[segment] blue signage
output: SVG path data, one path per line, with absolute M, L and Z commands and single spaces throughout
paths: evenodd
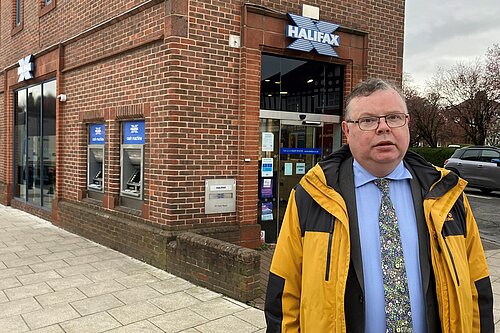
M 319 148 L 280 148 L 280 154 L 306 154 L 317 155 L 321 155 L 321 149 Z
M 92 144 L 105 144 L 105 125 L 103 124 L 92 124 L 88 127 L 90 127 L 90 136 L 89 143 Z
M 123 123 L 123 144 L 145 144 L 145 125 L 144 121 L 129 121 Z
M 286 30 L 286 37 L 297 39 L 289 45 L 287 48 L 306 52 L 310 52 L 314 48 L 320 55 L 332 56 L 336 57 L 338 56 L 333 47 L 337 47 L 340 46 L 340 36 L 332 33 L 339 28 L 339 25 L 321 21 L 315 21 L 310 18 L 292 14 L 288 14 L 290 18 L 296 25 L 287 25 Z

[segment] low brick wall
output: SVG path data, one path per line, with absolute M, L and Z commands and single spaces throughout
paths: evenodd
M 238 227 L 210 228 L 197 230 L 200 234 L 190 232 L 168 230 L 168 226 L 158 226 L 140 218 L 116 211 L 112 212 L 103 208 L 84 202 L 75 203 L 66 201 L 58 202 L 58 226 L 133 257 L 186 279 L 196 284 L 244 302 L 260 297 L 259 281 L 260 263 L 260 256 L 257 251 L 248 249 L 226 241 L 237 240 Z
M 186 232 L 177 236 L 175 241 L 170 242 L 167 247 L 167 270 L 171 273 L 197 284 L 244 302 L 256 299 L 261 295 L 260 284 L 260 256 L 257 251 L 190 232 Z
M 76 203 L 65 201 L 58 203 L 58 220 L 56 225 L 71 232 L 75 233 L 103 245 L 162 269 L 166 269 L 166 246 L 171 240 L 175 239 L 175 235 L 171 232 L 149 223 L 138 217 L 134 217 L 129 214 L 122 213 L 117 211 L 113 212 L 84 202 Z

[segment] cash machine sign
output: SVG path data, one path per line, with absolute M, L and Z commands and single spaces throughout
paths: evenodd
M 105 125 L 103 124 L 91 124 L 90 127 L 90 144 L 105 144 Z
M 124 144 L 145 144 L 145 126 L 144 121 L 127 121 L 129 122 L 124 122 L 123 139 Z

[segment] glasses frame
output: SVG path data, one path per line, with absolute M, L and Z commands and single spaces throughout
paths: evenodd
M 407 124 L 407 120 L 409 116 L 409 114 L 405 113 L 391 113 L 391 114 L 380 116 L 371 116 L 358 118 L 358 120 L 346 120 L 347 123 L 354 123 L 358 124 L 358 128 L 363 131 L 368 131 L 377 130 L 380 125 L 380 121 L 382 117 L 384 120 L 389 128 L 399 128 L 404 126 Z M 361 128 L 360 121 L 361 121 L 368 118 L 378 118 L 377 125 L 377 126 L 372 129 L 365 129 Z M 395 115 L 404 115 L 404 122 L 402 125 L 396 126 L 392 126 L 388 123 L 386 118 L 390 116 L 394 116 Z

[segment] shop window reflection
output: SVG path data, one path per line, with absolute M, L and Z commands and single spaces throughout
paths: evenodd
M 261 109 L 269 110 L 337 115 L 342 115 L 342 98 L 344 67 L 340 65 L 309 60 L 301 60 L 264 54 L 262 58 L 261 83 Z
M 50 208 L 55 195 L 56 166 L 55 161 L 56 151 L 55 143 L 56 85 L 54 80 L 42 84 L 19 90 L 15 93 L 16 109 L 15 119 L 14 158 L 16 165 L 14 179 L 14 196 L 37 205 Z

